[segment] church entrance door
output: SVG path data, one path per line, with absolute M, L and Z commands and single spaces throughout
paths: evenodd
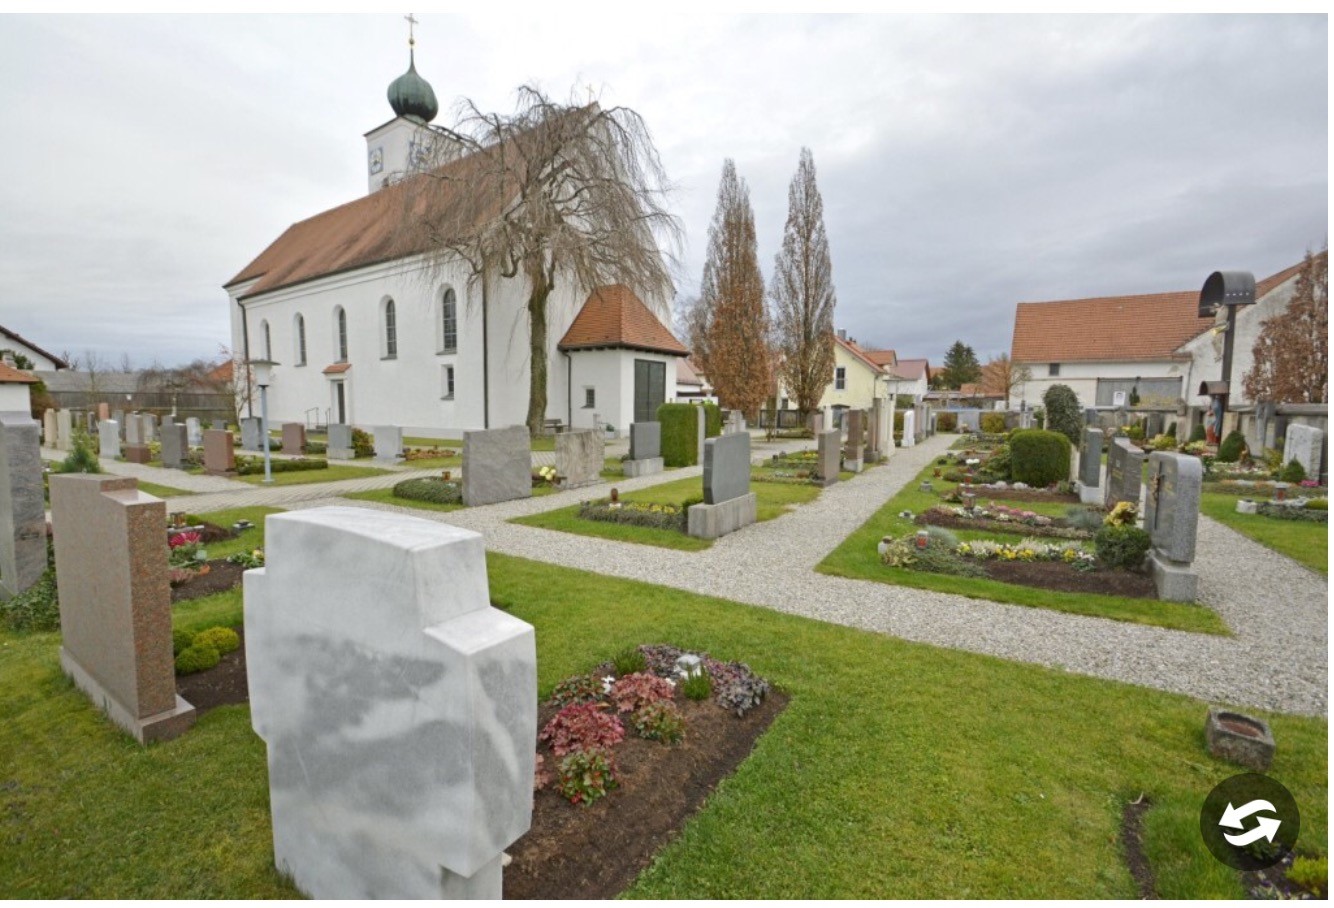
M 634 391 L 634 422 L 647 422 L 656 421 L 657 408 L 665 402 L 665 383 L 666 363 L 635 359 L 634 364 L 635 368 Z

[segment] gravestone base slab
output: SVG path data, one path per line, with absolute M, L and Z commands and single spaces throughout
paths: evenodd
M 1076 480 L 1074 484 L 1078 493 L 1081 503 L 1102 506 L 1104 503 L 1101 487 L 1096 485 L 1090 486 Z
M 348 448 L 333 448 L 331 447 L 326 449 L 326 455 L 328 459 L 337 460 L 351 460 L 355 458 L 355 453 L 354 449 Z
M 142 744 L 173 739 L 183 734 L 195 724 L 196 709 L 177 694 L 174 709 L 141 718 L 135 716 L 123 706 L 62 647 L 60 651 L 60 660 L 63 671 L 111 721 L 126 731 Z
M 731 533 L 756 522 L 757 518 L 757 494 L 752 492 L 745 495 L 715 504 L 693 504 L 688 511 L 688 535 L 696 538 L 715 539 Z
M 657 474 L 664 472 L 664 459 L 659 457 L 636 460 L 623 461 L 623 472 L 626 477 L 637 477 Z
M 151 459 L 151 453 L 149 447 L 145 445 L 125 445 L 123 451 L 123 458 L 125 462 L 140 464 L 148 464 Z
M 859 459 L 854 460 L 846 459 L 843 462 L 843 469 L 854 473 L 858 473 L 862 472 L 864 465 L 863 460 Z
M 1159 599 L 1167 601 L 1193 602 L 1197 599 L 1198 576 L 1188 565 L 1172 562 L 1155 552 L 1150 552 L 1148 559 L 1150 571 L 1156 586 Z

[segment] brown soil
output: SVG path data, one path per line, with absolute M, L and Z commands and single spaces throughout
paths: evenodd
M 696 702 L 677 700 L 686 718 L 686 738 L 675 746 L 639 739 L 631 733 L 614 749 L 620 784 L 605 797 L 586 807 L 574 806 L 550 788 L 535 793 L 532 828 L 508 850 L 513 860 L 504 873 L 504 899 L 609 899 L 624 890 L 698 809 L 720 780 L 731 774 L 752 750 L 755 742 L 787 703 L 787 696 L 771 691 L 762 705 L 739 719 L 712 701 Z M 539 728 L 555 713 L 556 709 L 544 706 L 539 712 Z M 546 767 L 554 772 L 554 757 L 545 752 Z
M 967 518 L 951 513 L 928 512 L 917 515 L 915 522 L 921 525 L 933 525 L 947 528 L 977 530 L 987 532 L 1002 532 L 1034 537 L 1043 537 L 1063 539 L 1073 539 L 1062 531 L 1066 529 L 1058 525 L 1064 521 L 1058 521 L 1056 526 L 1037 526 L 1025 524 L 1015 521 L 1001 521 L 979 518 Z M 1089 538 L 1092 534 L 1086 534 L 1076 538 Z
M 1222 727 L 1234 733 L 1250 737 L 1257 738 L 1261 737 L 1261 732 L 1256 728 L 1246 723 L 1234 720 L 1222 719 L 1218 722 Z
M 976 495 L 979 502 L 992 499 L 1001 500 L 1079 504 L 1080 500 L 1077 494 L 1034 489 L 1012 489 L 974 488 L 961 485 L 958 489 L 959 493 L 970 492 Z
M 206 562 L 210 567 L 209 573 L 199 575 L 171 590 L 171 600 L 173 604 L 209 595 L 231 589 L 240 583 L 245 568 L 221 558 Z
M 1121 833 L 1121 840 L 1128 868 L 1135 883 L 1138 897 L 1142 899 L 1158 899 L 1153 871 L 1143 848 L 1143 816 L 1152 806 L 1150 801 L 1142 795 L 1137 800 L 1126 804 L 1123 810 Z
M 535 793 L 531 829 L 507 850 L 513 860 L 504 873 L 504 899 L 612 898 L 628 887 L 661 848 L 675 836 L 722 779 L 732 774 L 788 702 L 788 696 L 772 690 L 763 703 L 740 719 L 711 701 L 678 700 L 686 721 L 686 738 L 673 746 L 637 738 L 631 733 L 614 749 L 620 784 L 606 796 L 588 807 L 573 806 L 550 787 Z M 243 644 L 211 670 L 177 678 L 177 692 L 201 714 L 219 706 L 248 703 L 243 627 L 235 628 Z M 539 709 L 539 729 L 555 714 L 555 707 Z M 545 768 L 555 773 L 555 759 L 546 751 Z
M 248 692 L 243 627 L 234 628 L 241 640 L 241 648 L 223 656 L 217 666 L 207 671 L 177 677 L 177 693 L 195 708 L 199 716 L 218 706 L 248 703 Z
M 1089 593 L 1151 599 L 1156 598 L 1156 589 L 1151 577 L 1123 570 L 1110 570 L 1080 571 L 1062 562 L 1040 561 L 1031 562 L 988 560 L 982 564 L 989 578 L 1003 582 L 1057 591 L 1077 593 Z

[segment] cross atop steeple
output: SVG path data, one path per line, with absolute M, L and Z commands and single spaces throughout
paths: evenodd
M 411 12 L 403 18 L 409 23 L 409 44 L 410 48 L 415 46 L 414 26 L 419 23 Z

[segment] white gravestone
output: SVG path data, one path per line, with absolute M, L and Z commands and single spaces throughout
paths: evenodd
M 99 457 L 103 459 L 117 459 L 120 455 L 120 448 L 119 425 L 115 420 L 106 420 L 99 423 L 98 427 L 100 447 Z
M 245 642 L 253 729 L 266 743 L 276 866 L 306 894 L 319 899 L 415 898 L 501 898 L 502 852 L 530 828 L 537 718 L 535 636 L 532 626 L 490 606 L 482 537 L 478 533 L 419 518 L 351 508 L 330 507 L 272 515 L 266 521 L 266 567 L 244 574 Z
M 1283 458 L 1285 464 L 1295 459 L 1301 464 L 1308 479 L 1320 481 L 1321 474 L 1324 433 L 1320 428 L 1291 422 L 1287 429 L 1283 452 Z
M 190 417 L 185 420 L 187 432 L 187 444 L 191 447 L 198 447 L 202 445 L 202 429 L 200 420 L 195 417 Z
M 915 427 L 916 413 L 915 409 L 905 409 L 903 416 L 903 427 L 901 445 L 906 448 L 915 446 Z
M 72 437 L 73 429 L 72 412 L 63 409 L 56 412 L 56 424 L 57 428 L 56 441 L 56 450 L 67 451 L 72 450 L 73 444 Z

